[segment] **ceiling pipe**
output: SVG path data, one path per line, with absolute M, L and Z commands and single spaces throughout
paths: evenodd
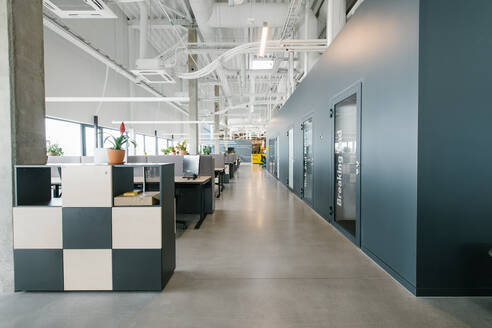
M 138 103 L 146 103 L 163 102 L 167 103 L 174 102 L 189 102 L 189 97 L 46 97 L 45 100 L 48 103 L 69 103 L 73 102 L 80 103 L 90 103 L 95 102 L 100 103 L 123 103 L 127 102 Z
M 225 52 L 200 70 L 190 73 L 182 73 L 177 76 L 183 79 L 195 79 L 207 76 L 219 68 L 222 68 L 222 64 L 227 62 L 236 56 L 247 53 L 254 53 L 258 51 L 260 47 L 260 42 L 253 42 L 241 45 Z M 319 40 L 268 40 L 266 43 L 266 53 L 279 52 L 323 52 L 326 48 L 326 40 Z
M 189 3 L 193 11 L 197 25 L 205 42 L 210 41 L 210 42 L 215 41 L 215 30 L 208 25 L 208 21 L 211 15 L 213 7 L 215 0 L 189 0 Z M 232 94 L 226 75 L 222 69 L 221 65 L 217 65 L 215 70 L 218 78 L 221 83 L 222 91 L 230 105 L 230 97 Z
M 99 50 L 90 45 L 82 38 L 59 24 L 49 16 L 43 15 L 43 22 L 44 26 L 71 43 L 91 56 L 115 71 L 151 94 L 158 97 L 166 97 L 166 96 L 145 83 L 138 80 L 136 76 L 124 67 Z M 171 106 L 185 115 L 188 116 L 188 112 L 179 105 L 179 104 L 171 102 Z
M 208 26 L 215 28 L 234 28 L 263 27 L 263 22 L 267 21 L 270 27 L 282 27 L 289 10 L 289 3 L 265 3 L 257 2 L 253 5 L 248 3 L 241 5 L 231 6 L 227 3 L 217 3 L 213 4 L 209 18 L 207 22 Z
M 139 31 L 139 37 L 140 35 L 139 44 L 139 58 L 143 59 L 146 58 L 147 50 L 147 41 L 148 35 L 147 37 L 148 29 L 147 31 L 148 21 L 148 11 L 147 6 L 145 2 L 141 1 L 142 2 L 138 2 L 139 12 L 140 10 Z

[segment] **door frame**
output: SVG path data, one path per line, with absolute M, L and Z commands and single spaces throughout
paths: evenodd
M 331 193 L 329 222 L 346 237 L 359 247 L 361 247 L 361 230 L 362 226 L 361 211 L 361 190 L 362 164 L 359 166 L 359 175 L 357 176 L 356 187 L 357 192 L 356 199 L 356 235 L 354 236 L 347 231 L 340 225 L 335 220 L 334 216 L 335 212 L 335 180 L 334 176 L 336 166 L 334 162 L 335 158 L 335 105 L 355 94 L 357 101 L 357 129 L 358 133 L 357 138 L 357 144 L 358 146 L 356 152 L 359 163 L 362 163 L 361 150 L 362 120 L 362 81 L 358 81 L 335 96 L 331 98 L 329 107 L 330 115 L 331 137 L 330 135 L 331 149 L 331 163 L 330 167 L 331 177 Z
M 287 161 L 288 159 L 287 166 L 288 171 L 287 180 L 287 186 L 291 191 L 295 190 L 294 180 L 295 172 L 295 152 L 294 131 L 295 127 L 291 124 L 287 129 L 286 135 L 287 133 L 288 152 Z M 291 147 L 292 149 L 292 168 L 291 166 L 291 162 L 290 158 L 291 152 Z M 292 145 L 291 142 L 291 137 L 292 139 Z M 292 172 L 292 176 L 291 178 L 291 174 Z
M 276 173 L 275 177 L 279 180 L 280 180 L 280 137 L 278 134 L 275 139 L 276 147 Z
M 302 140 L 302 147 L 301 151 L 302 159 L 301 172 L 302 174 L 301 197 L 309 206 L 314 207 L 314 201 L 315 186 L 314 171 L 315 173 L 314 166 L 314 142 L 315 138 L 314 129 L 314 112 L 310 112 L 304 115 L 301 119 L 301 123 L 300 124 L 301 128 Z M 312 192 L 311 190 L 312 198 L 310 202 L 304 197 L 305 193 L 304 187 L 305 185 L 304 170 L 304 145 L 305 147 L 304 138 L 304 122 L 309 121 L 307 120 L 311 120 L 312 132 L 312 137 L 311 146 L 313 159 L 312 164 Z

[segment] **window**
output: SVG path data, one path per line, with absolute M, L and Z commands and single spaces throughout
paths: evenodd
M 93 156 L 94 154 L 94 148 L 95 144 L 94 137 L 94 128 L 92 127 L 86 126 L 84 127 L 85 131 L 85 152 L 86 156 Z
M 158 150 L 159 154 L 162 154 L 161 150 L 164 149 L 165 149 L 169 146 L 168 145 L 167 139 L 162 138 L 158 138 Z
M 109 148 L 113 147 L 113 144 L 108 140 L 105 139 L 109 136 L 118 137 L 121 135 L 119 131 L 120 130 L 116 130 L 105 128 L 103 128 L 103 136 L 104 148 Z
M 155 145 L 156 147 L 155 141 L 155 137 L 153 136 L 145 136 L 145 151 L 147 155 L 156 155 L 155 152 Z
M 135 138 L 136 146 L 136 155 L 144 155 L 144 136 L 140 134 L 136 134 L 136 140 Z
M 81 129 L 80 124 L 50 118 L 46 118 L 45 122 L 46 124 L 46 139 L 53 144 L 58 144 L 63 150 L 65 156 L 82 156 L 82 150 Z

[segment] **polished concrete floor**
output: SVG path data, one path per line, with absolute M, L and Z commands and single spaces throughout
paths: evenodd
M 177 240 L 177 271 L 162 293 L 19 293 L 0 296 L 0 327 L 195 327 L 199 328 L 252 327 L 312 328 L 317 327 L 370 328 L 389 327 L 393 328 L 422 327 L 442 328 L 475 327 L 479 328 L 492 327 L 492 298 L 416 298 L 409 293 L 301 201 L 259 167 L 243 165 L 216 205 L 216 213 L 208 216 L 200 230 L 187 229 Z

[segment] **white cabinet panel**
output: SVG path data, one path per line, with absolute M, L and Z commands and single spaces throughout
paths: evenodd
M 63 252 L 64 286 L 64 290 L 112 290 L 112 251 L 109 249 L 75 249 L 71 250 L 65 249 Z
M 114 207 L 112 214 L 112 226 L 113 248 L 116 249 L 158 249 L 162 248 L 161 207 Z
M 14 249 L 61 249 L 63 244 L 62 233 L 62 207 L 15 207 L 13 211 Z
M 94 166 L 88 165 L 86 166 L 76 166 L 72 167 L 68 166 L 62 168 L 62 188 L 63 206 L 68 207 L 112 207 L 112 166 Z

